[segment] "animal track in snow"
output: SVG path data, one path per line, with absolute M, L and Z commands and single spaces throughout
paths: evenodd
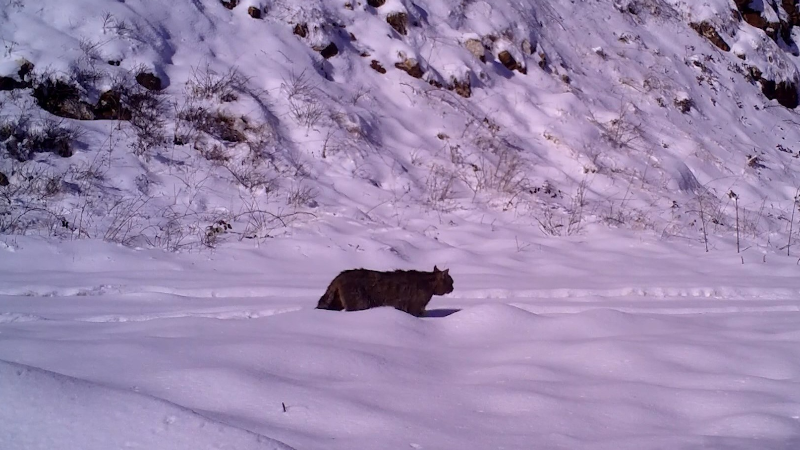
M 193 318 L 205 318 L 223 320 L 239 320 L 252 319 L 287 313 L 300 310 L 302 307 L 292 307 L 290 308 L 280 308 L 276 309 L 221 311 L 217 312 L 209 311 L 181 311 L 161 313 L 132 315 L 116 314 L 103 315 L 76 319 L 74 320 L 84 322 L 107 323 L 140 322 L 162 319 Z

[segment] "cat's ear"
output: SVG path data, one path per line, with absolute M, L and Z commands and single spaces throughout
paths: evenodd
M 448 276 L 449 272 L 449 267 L 447 270 L 446 268 L 443 272 L 443 275 Z
M 436 273 L 440 272 L 440 271 L 436 265 L 435 264 L 433 272 Z

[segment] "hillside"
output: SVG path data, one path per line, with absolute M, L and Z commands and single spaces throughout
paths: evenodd
M 758 246 L 764 251 L 785 250 L 798 182 L 797 51 L 793 38 L 798 14 L 787 3 L 767 2 L 761 11 L 720 0 L 699 4 L 662 0 L 577 2 L 386 1 L 350 2 L 175 2 L 78 0 L 29 2 L 15 0 L 3 7 L 0 27 L 5 48 L 2 62 L 3 172 L 2 233 L 87 238 L 177 250 L 245 238 L 319 233 L 343 219 L 361 222 L 365 230 L 401 229 L 417 235 L 434 223 L 492 221 L 549 235 L 586 234 L 594 225 L 642 230 L 665 239 L 699 241 L 729 248 L 736 231 L 736 193 L 742 246 Z

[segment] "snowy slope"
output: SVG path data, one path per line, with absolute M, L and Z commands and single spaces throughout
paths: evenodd
M 390 1 L 377 7 L 357 2 L 243 2 L 230 10 L 218 1 L 177 2 L 79 0 L 67 2 L 11 2 L 2 10 L 3 74 L 14 79 L 22 61 L 33 63 L 32 84 L 49 79 L 74 80 L 83 100 L 94 106 L 110 88 L 133 110 L 133 122 L 61 120 L 60 126 L 79 129 L 70 159 L 41 152 L 25 163 L 6 157 L 0 170 L 10 178 L 2 228 L 8 233 L 42 233 L 176 249 L 245 237 L 262 239 L 316 222 L 323 226 L 340 217 L 416 232 L 408 215 L 430 221 L 483 218 L 537 228 L 546 235 L 585 234 L 587 223 L 637 229 L 673 238 L 717 241 L 735 236 L 737 208 L 730 193 L 738 194 L 740 238 L 771 251 L 786 245 L 797 186 L 798 137 L 794 112 L 765 97 L 752 73 L 776 83 L 798 81 L 795 55 L 760 29 L 733 17 L 727 1 L 693 3 L 661 1 L 523 2 Z M 4 121 L 33 133 L 57 119 L 37 107 L 28 88 L 4 92 Z M 157 75 L 165 90 L 153 100 L 125 96 L 135 74 Z M 731 49 L 723 52 L 689 25 L 708 22 Z M 387 22 L 401 16 L 400 34 Z M 250 7 L 260 11 L 261 19 L 249 17 Z

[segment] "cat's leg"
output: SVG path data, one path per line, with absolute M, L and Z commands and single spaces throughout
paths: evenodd
M 363 288 L 359 286 L 349 286 L 346 296 L 343 300 L 346 310 L 353 311 L 364 310 L 370 308 L 369 297 Z
M 344 307 L 341 300 L 340 295 L 340 291 L 336 285 L 333 283 L 329 287 L 325 293 L 320 299 L 317 306 L 317 309 L 321 309 L 334 310 L 341 311 Z

